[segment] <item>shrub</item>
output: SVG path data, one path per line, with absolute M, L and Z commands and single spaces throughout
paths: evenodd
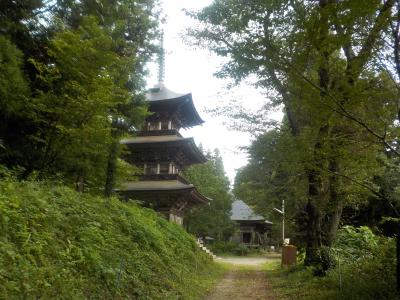
M 234 254 L 241 256 L 245 256 L 249 254 L 249 251 L 248 247 L 245 246 L 241 244 L 239 244 L 239 246 L 238 244 L 234 250 Z
M 356 228 L 352 226 L 343 226 L 338 232 L 337 237 L 332 247 L 332 251 L 336 258 L 344 262 L 351 262 L 373 254 L 378 246 L 380 238 L 373 233 L 369 227 L 363 226 Z
M 396 280 L 395 276 L 396 272 L 396 253 L 395 244 L 393 239 L 378 236 L 374 235 L 368 227 L 363 227 L 355 228 L 350 226 L 346 226 L 339 231 L 333 250 L 336 260 L 336 268 L 330 271 L 326 280 L 331 288 L 336 288 L 338 299 L 397 299 L 398 296 L 395 289 L 396 284 Z
M 216 254 L 234 254 L 236 247 L 237 249 L 237 244 L 232 242 L 223 242 L 217 241 L 212 244 L 208 245 L 212 251 Z

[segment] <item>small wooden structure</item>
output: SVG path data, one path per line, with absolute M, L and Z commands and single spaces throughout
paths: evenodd
M 243 245 L 249 247 L 261 247 L 266 246 L 269 233 L 271 229 L 272 223 L 261 216 L 254 213 L 252 209 L 244 202 L 241 200 L 235 200 L 232 205 L 231 216 L 231 220 L 236 222 L 239 226 L 239 228 L 232 238 L 232 241 Z
M 297 261 L 297 247 L 296 247 L 292 245 L 284 245 L 282 248 L 282 265 L 287 266 L 296 265 Z
M 121 143 L 127 146 L 129 153 L 125 158 L 126 161 L 138 167 L 142 170 L 141 174 L 137 174 L 137 181 L 127 182 L 118 192 L 124 197 L 142 200 L 145 206 L 150 207 L 163 214 L 171 221 L 179 224 L 183 224 L 183 218 L 186 212 L 196 205 L 207 204 L 210 200 L 199 193 L 196 188 L 181 176 L 183 169 L 193 164 L 206 162 L 205 158 L 194 142 L 193 138 L 185 138 L 178 132 L 182 128 L 187 128 L 198 125 L 204 122 L 196 111 L 191 94 L 177 94 L 160 83 L 148 92 L 147 99 L 151 115 L 147 117 L 141 130 L 136 132 L 136 136 L 122 140 Z

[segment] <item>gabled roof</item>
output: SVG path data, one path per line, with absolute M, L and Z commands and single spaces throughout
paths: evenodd
M 169 111 L 173 112 L 179 116 L 179 119 L 183 127 L 190 127 L 202 124 L 204 122 L 199 115 L 194 105 L 191 93 L 184 94 L 175 92 L 170 90 L 161 83 L 152 88 L 146 93 L 146 98 L 149 103 L 149 110 L 152 112 L 162 112 Z
M 230 216 L 231 220 L 236 221 L 265 221 L 265 223 L 271 224 L 273 223 L 267 220 L 262 216 L 255 214 L 251 208 L 244 202 L 241 200 L 237 200 L 232 203 L 231 218 Z

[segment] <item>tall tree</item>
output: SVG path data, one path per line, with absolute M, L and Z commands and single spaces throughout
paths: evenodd
M 256 85 L 277 92 L 276 102 L 284 106 L 288 127 L 293 137 L 301 144 L 306 144 L 303 163 L 307 202 L 305 206 L 307 217 L 307 264 L 318 263 L 320 255 L 319 250 L 322 245 L 330 245 L 336 233 L 346 196 L 345 185 L 359 181 L 346 173 L 353 167 L 352 160 L 367 149 L 371 151 L 366 157 L 374 157 L 374 152 L 386 148 L 395 153 L 392 143 L 396 138 L 394 122 L 396 114 L 397 97 L 386 71 L 379 67 L 377 62 L 384 47 L 383 38 L 388 34 L 395 1 L 336 1 L 324 0 L 308 2 L 300 1 L 257 1 L 237 2 L 216 0 L 208 7 L 191 15 L 199 21 L 199 28 L 190 32 L 200 45 L 208 47 L 219 55 L 227 57 L 227 62 L 217 76 L 233 78 L 237 82 L 254 73 L 257 79 Z
M 24 55 L 18 57 L 21 77 L 27 87 L 18 99 L 19 109 L 8 115 L 5 106 L 1 106 L 1 119 L 0 134 L 5 150 L 0 155 L 0 162 L 10 166 L 19 165 L 26 169 L 26 176 L 35 170 L 42 176 L 61 174 L 67 182 L 75 182 L 81 191 L 85 183 L 98 189 L 106 180 L 106 190 L 111 191 L 113 185 L 121 135 L 131 130 L 141 122 L 146 114 L 143 91 L 144 87 L 145 64 L 156 50 L 152 44 L 157 32 L 159 10 L 157 6 L 158 1 L 90 1 L 61 1 L 5 1 L 1 3 L 0 22 L 4 30 L 0 34 L 5 36 L 21 50 Z M 12 97 L 4 98 L 5 103 L 12 103 Z
M 186 222 L 189 232 L 199 236 L 209 236 L 219 241 L 225 241 L 233 234 L 234 225 L 230 219 L 232 196 L 229 190 L 229 181 L 225 174 L 222 159 L 217 149 L 212 153 L 207 153 L 206 157 L 209 161 L 200 165 L 194 165 L 184 172 L 184 176 L 199 189 L 202 194 L 210 198 L 210 205 L 195 209 L 187 218 Z

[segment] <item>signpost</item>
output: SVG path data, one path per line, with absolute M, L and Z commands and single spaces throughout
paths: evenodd
M 285 220 L 285 211 L 284 200 L 282 200 L 282 208 L 281 210 L 276 208 L 272 208 L 276 211 L 281 214 L 282 214 L 282 241 L 284 245 L 285 243 L 285 222 L 284 224 Z

